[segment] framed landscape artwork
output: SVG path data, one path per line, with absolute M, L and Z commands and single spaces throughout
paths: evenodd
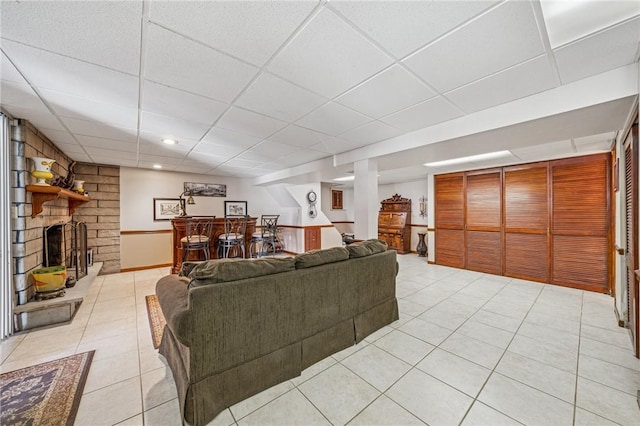
M 201 183 L 189 182 L 184 182 L 184 191 L 189 194 L 193 196 L 220 197 L 226 197 L 226 184 Z
M 154 221 L 170 220 L 174 217 L 180 214 L 180 198 L 154 198 L 153 201 Z
M 225 215 L 247 215 L 247 201 L 225 201 Z

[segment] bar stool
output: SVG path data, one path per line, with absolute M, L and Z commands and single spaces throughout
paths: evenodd
M 191 218 L 186 220 L 186 235 L 181 239 L 182 253 L 182 263 L 186 260 L 190 251 L 203 251 L 205 260 L 210 260 L 210 241 L 212 237 L 213 226 L 215 217 L 208 217 L 206 218 Z
M 251 240 L 249 250 L 250 257 L 261 257 L 268 254 L 268 246 L 271 246 L 274 256 L 276 253 L 277 229 L 277 222 L 280 215 L 261 215 L 261 228 L 259 232 L 253 232 Z M 260 250 L 259 251 L 255 248 L 259 242 L 260 246 Z
M 224 233 L 219 236 L 218 241 L 218 258 L 240 257 L 245 258 L 245 253 L 244 236 L 246 231 L 247 219 L 247 215 L 225 215 L 224 224 Z M 241 253 L 241 256 L 238 256 L 238 249 Z M 234 256 L 229 256 L 231 252 Z

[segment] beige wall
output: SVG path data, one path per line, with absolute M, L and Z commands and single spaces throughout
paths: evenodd
M 169 232 L 162 233 L 157 233 L 123 234 L 120 239 L 121 243 L 121 247 L 120 251 L 121 257 L 121 269 L 127 269 L 172 264 L 172 234 Z

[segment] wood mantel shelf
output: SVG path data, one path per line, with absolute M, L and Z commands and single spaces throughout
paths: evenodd
M 32 193 L 32 218 L 43 211 L 43 203 L 60 198 L 68 199 L 69 215 L 73 215 L 77 206 L 81 205 L 92 200 L 89 196 L 82 195 L 72 191 L 55 186 L 49 186 L 27 185 L 26 190 Z

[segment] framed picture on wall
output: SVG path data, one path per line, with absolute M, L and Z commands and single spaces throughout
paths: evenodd
M 201 183 L 189 182 L 184 182 L 184 191 L 188 193 L 193 196 L 218 197 L 226 197 L 227 190 L 225 184 Z
M 248 215 L 247 205 L 247 201 L 224 201 L 224 207 L 225 215 Z
M 170 220 L 176 216 L 180 215 L 180 206 L 181 200 L 178 198 L 153 198 L 153 203 L 154 221 L 159 221 Z

